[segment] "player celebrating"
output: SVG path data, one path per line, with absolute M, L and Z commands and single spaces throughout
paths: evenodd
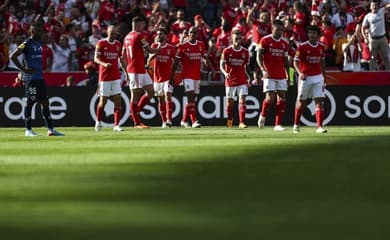
M 159 110 L 162 121 L 162 128 L 171 127 L 172 125 L 172 118 L 173 106 L 172 97 L 173 87 L 169 83 L 169 77 L 176 51 L 175 47 L 167 43 L 166 33 L 166 29 L 159 29 L 156 34 L 156 41 L 158 42 L 152 44 L 151 48 L 160 48 L 159 52 L 150 56 L 148 62 L 151 62 L 154 58 L 153 66 L 153 70 L 154 74 L 153 78 L 154 82 L 154 91 L 159 100 Z
M 126 72 L 127 82 L 128 80 L 131 94 L 131 102 L 130 107 L 132 119 L 133 119 L 135 128 L 149 128 L 149 127 L 140 122 L 139 113 L 150 100 L 154 93 L 153 90 L 153 83 L 151 78 L 146 72 L 144 62 L 145 58 L 144 51 L 154 53 L 158 51 L 158 49 L 152 49 L 146 40 L 143 32 L 145 25 L 145 20 L 141 17 L 134 17 L 132 20 L 132 31 L 128 33 L 124 40 L 122 51 L 122 57 L 126 59 L 127 62 L 121 61 L 126 67 Z M 146 92 L 141 98 L 141 96 L 144 91 Z
M 245 121 L 246 107 L 245 99 L 248 94 L 248 85 L 250 81 L 248 65 L 249 57 L 249 53 L 247 49 L 241 46 L 242 35 L 240 29 L 232 29 L 232 38 L 233 44 L 227 48 L 223 50 L 220 63 L 220 71 L 224 74 L 225 78 L 226 93 L 227 101 L 227 116 L 228 114 L 227 127 L 232 129 L 233 123 L 233 117 L 234 97 L 239 94 L 239 128 L 247 128 L 247 126 L 244 121 Z
M 283 131 L 286 129 L 280 125 L 285 111 L 285 106 L 286 92 L 288 87 L 287 83 L 289 63 L 288 62 L 288 42 L 283 39 L 282 37 L 284 30 L 283 23 L 279 20 L 275 20 L 272 25 L 272 33 L 262 38 L 259 45 L 257 61 L 263 75 L 263 92 L 265 92 L 266 96 L 262 103 L 262 107 L 258 122 L 258 127 L 263 128 L 265 124 L 268 111 L 270 107 L 276 100 L 276 113 L 274 131 Z
M 43 79 L 42 58 L 42 45 L 41 41 L 42 27 L 39 23 L 33 23 L 30 27 L 29 31 L 30 37 L 20 44 L 16 50 L 11 54 L 11 58 L 15 64 L 23 73 L 23 79 L 25 87 L 25 93 L 27 100 L 27 104 L 24 110 L 25 124 L 26 129 L 25 136 L 30 137 L 39 136 L 32 130 L 31 121 L 31 114 L 34 103 L 39 102 L 41 105 L 41 111 L 45 124 L 48 129 L 47 136 L 64 136 L 64 134 L 57 131 L 53 128 L 52 120 L 50 114 L 49 103 L 46 91 L 45 83 Z M 18 55 L 24 54 L 24 60 L 23 64 L 19 62 Z
M 182 74 L 183 82 L 187 99 L 187 103 L 184 110 L 183 117 L 181 121 L 181 126 L 187 128 L 198 128 L 202 125 L 198 121 L 196 115 L 196 103 L 195 105 L 196 97 L 200 91 L 200 79 L 201 61 L 203 58 L 211 68 L 214 78 L 215 71 L 207 55 L 205 45 L 203 42 L 197 40 L 197 32 L 196 27 L 191 27 L 189 31 L 189 40 L 179 45 L 176 55 L 174 63 L 172 68 L 170 80 L 171 84 L 173 83 L 173 77 L 180 60 L 182 67 Z M 190 117 L 192 124 L 191 126 L 187 123 L 188 117 Z
M 121 55 L 121 43 L 115 39 L 118 33 L 118 27 L 114 25 L 110 25 L 107 29 L 107 38 L 102 39 L 97 42 L 95 53 L 94 60 L 99 66 L 99 101 L 96 112 L 96 120 L 95 129 L 97 132 L 101 130 L 102 124 L 103 111 L 109 97 L 112 97 L 114 102 L 114 126 L 113 131 L 123 131 L 119 125 L 121 109 L 121 83 L 118 62 Z
M 307 28 L 308 32 L 308 40 L 300 45 L 297 50 L 294 59 L 294 66 L 299 75 L 298 80 L 298 91 L 293 130 L 294 133 L 300 133 L 299 124 L 302 113 L 308 98 L 314 98 L 317 127 L 316 133 L 325 133 L 328 131 L 323 128 L 323 123 L 324 111 L 323 106 L 324 92 L 324 88 L 326 81 L 325 76 L 325 64 L 324 45 L 318 41 L 321 31 L 319 27 L 315 25 L 312 25 Z

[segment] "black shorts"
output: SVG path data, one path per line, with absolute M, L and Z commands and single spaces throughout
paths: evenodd
M 47 94 L 46 87 L 44 81 L 45 80 L 28 80 L 24 82 L 25 86 L 25 95 L 27 99 L 28 100 L 33 102 L 40 101 L 47 99 Z

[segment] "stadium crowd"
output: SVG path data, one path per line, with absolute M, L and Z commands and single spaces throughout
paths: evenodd
M 389 70 L 388 62 L 389 53 L 388 46 L 390 23 L 390 10 L 386 10 L 385 17 L 386 27 L 385 36 L 370 36 L 370 30 L 362 27 L 365 15 L 370 12 L 370 1 L 362 0 L 206 0 L 200 1 L 178 0 L 25 0 L 16 1 L 0 0 L 0 71 L 18 71 L 9 56 L 26 37 L 30 24 L 40 16 L 44 20 L 43 49 L 43 71 L 59 72 L 80 71 L 96 66 L 88 62 L 93 61 L 95 47 L 98 40 L 107 36 L 107 26 L 116 22 L 119 26 L 118 40 L 122 41 L 131 28 L 131 19 L 137 16 L 144 17 L 147 21 L 145 31 L 149 44 L 153 43 L 158 29 L 164 28 L 168 31 L 167 42 L 174 46 L 186 40 L 190 27 L 195 26 L 198 30 L 198 40 L 205 42 L 210 59 L 217 70 L 222 50 L 232 43 L 230 31 L 238 27 L 243 34 L 242 44 L 250 50 L 252 71 L 257 71 L 255 56 L 256 46 L 262 37 L 271 33 L 271 23 L 276 19 L 281 20 L 285 26 L 284 37 L 290 44 L 290 52 L 292 57 L 298 45 L 307 40 L 306 26 L 311 25 L 318 25 L 322 30 L 320 41 L 324 43 L 326 48 L 326 62 L 328 68 L 350 71 L 377 70 Z M 386 39 L 387 49 L 374 50 L 377 56 L 370 56 L 370 41 L 380 37 Z M 370 59 L 376 59 L 375 64 L 370 64 Z M 381 6 L 389 1 L 379 1 Z M 204 66 L 204 71 L 211 70 Z

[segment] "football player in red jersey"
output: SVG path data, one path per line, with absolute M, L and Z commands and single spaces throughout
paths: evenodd
M 245 48 L 241 46 L 242 34 L 239 29 L 232 29 L 232 36 L 233 44 L 227 48 L 223 50 L 220 63 L 220 71 L 224 74 L 225 78 L 226 95 L 227 103 L 227 112 L 228 118 L 227 123 L 227 127 L 230 128 L 233 126 L 233 115 L 234 99 L 237 94 L 239 97 L 239 128 L 247 128 L 245 122 L 246 106 L 245 99 L 248 94 L 248 85 L 250 80 L 249 73 L 248 65 L 249 59 L 249 51 Z
M 285 111 L 285 106 L 286 92 L 288 88 L 287 82 L 289 65 L 288 60 L 288 49 L 289 43 L 282 38 L 284 31 L 284 24 L 279 20 L 275 20 L 272 25 L 272 33 L 262 38 L 259 45 L 257 61 L 263 75 L 263 91 L 267 97 L 263 100 L 261 112 L 258 121 L 258 127 L 263 128 L 265 124 L 267 114 L 270 107 L 272 105 L 276 102 L 276 113 L 274 131 L 283 131 L 286 129 L 280 125 Z
M 127 81 L 128 81 L 131 93 L 131 102 L 130 107 L 132 119 L 133 119 L 135 128 L 149 128 L 140 121 L 139 114 L 143 108 L 150 100 L 153 96 L 154 93 L 152 80 L 146 71 L 145 66 L 145 56 L 144 51 L 153 53 L 158 52 L 159 49 L 154 49 L 150 47 L 143 32 L 145 25 L 145 19 L 141 17 L 134 17 L 132 21 L 132 31 L 128 33 L 123 42 L 122 55 L 125 60 Z M 145 95 L 141 95 L 146 91 Z
M 293 130 L 294 133 L 299 133 L 300 129 L 299 128 L 300 119 L 303 111 L 306 105 L 307 99 L 313 98 L 315 103 L 315 110 L 317 126 L 316 133 L 325 133 L 328 131 L 323 126 L 324 111 L 323 107 L 324 89 L 326 83 L 325 64 L 325 48 L 323 44 L 318 41 L 321 31 L 319 27 L 315 25 L 312 25 L 307 28 L 309 40 L 299 45 L 294 58 L 294 67 L 299 75 L 298 80 L 298 91 Z
M 170 81 L 172 85 L 174 74 L 178 65 L 180 60 L 182 67 L 182 75 L 185 92 L 187 96 L 187 103 L 184 110 L 183 117 L 181 122 L 181 126 L 188 128 L 190 127 L 194 128 L 198 128 L 202 125 L 198 121 L 196 115 L 196 103 L 195 105 L 196 97 L 200 91 L 200 79 L 201 61 L 205 60 L 207 65 L 211 67 L 214 78 L 215 71 L 207 55 L 205 44 L 202 42 L 197 40 L 197 32 L 196 27 L 191 27 L 189 31 L 189 40 L 179 45 L 177 51 L 174 63 L 171 72 Z M 187 121 L 189 116 L 193 125 L 189 125 Z
M 176 55 L 176 48 L 173 46 L 167 43 L 166 29 L 159 29 L 156 34 L 156 42 L 152 44 L 151 48 L 160 48 L 159 52 L 150 56 L 148 62 L 152 61 L 154 86 L 154 91 L 159 100 L 159 110 L 162 121 L 162 128 L 170 128 L 172 125 L 172 119 L 173 105 L 172 98 L 173 86 L 169 82 L 170 73 L 175 55 Z
M 98 90 L 99 96 L 99 101 L 96 112 L 96 120 L 95 129 L 97 132 L 101 130 L 104 107 L 106 104 L 109 97 L 112 97 L 114 102 L 114 126 L 113 131 L 123 131 L 119 125 L 121 109 L 121 83 L 119 67 L 119 59 L 121 56 L 121 43 L 115 39 L 118 33 L 118 27 L 114 25 L 110 25 L 107 29 L 107 38 L 102 39 L 97 42 L 95 53 L 94 60 L 99 66 L 99 86 Z

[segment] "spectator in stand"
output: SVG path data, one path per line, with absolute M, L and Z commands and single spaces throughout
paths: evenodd
M 8 34 L 5 28 L 4 28 L 0 30 L 0 71 L 2 71 L 6 69 L 8 65 L 9 57 L 9 41 Z
M 247 18 L 247 22 L 248 26 L 252 31 L 252 42 L 248 49 L 250 53 L 250 69 L 253 73 L 254 71 L 254 76 L 253 76 L 255 80 L 259 80 L 261 74 L 256 63 L 256 50 L 257 46 L 263 37 L 271 33 L 271 30 L 270 17 L 269 13 L 265 11 L 261 11 L 259 14 L 258 20 L 254 20 L 253 14 L 259 9 L 257 5 L 253 3 L 253 7 L 249 10 Z
M 51 33 L 51 34 L 54 39 L 54 41 L 58 42 L 60 37 L 65 31 L 65 26 L 64 22 L 59 19 L 58 16 L 55 15 L 54 4 L 51 4 L 48 9 L 47 9 L 43 18 L 44 22 L 43 27 L 45 32 Z
M 222 51 L 219 51 L 217 47 L 216 46 L 216 41 L 213 37 L 208 40 L 208 47 L 207 54 L 210 60 L 212 67 L 205 65 L 202 66 L 205 72 L 211 72 L 212 69 L 219 69 L 220 61 L 220 59 Z M 223 76 L 219 73 L 216 73 L 215 77 L 211 79 L 207 79 L 212 81 L 208 83 L 211 85 L 213 85 L 213 81 L 214 81 L 216 82 L 214 83 L 219 85 L 221 80 L 223 80 L 222 77 Z
M 223 0 L 222 2 L 223 6 L 222 13 L 222 17 L 228 22 L 230 26 L 234 26 L 237 15 L 237 13 L 235 9 L 234 10 L 235 5 L 233 2 L 233 0 Z
M 171 41 L 174 45 L 178 43 L 179 43 L 179 36 L 184 30 L 188 31 L 192 24 L 186 21 L 185 20 L 185 15 L 184 10 L 180 9 L 177 12 L 177 19 L 171 26 L 171 31 L 173 35 L 173 39 Z
M 347 42 L 347 35 L 345 32 L 345 31 L 344 27 L 338 27 L 335 34 L 333 43 L 334 43 L 333 47 L 335 54 L 335 65 L 342 69 L 343 61 L 343 57 L 344 53 L 342 49 L 342 45 Z
M 153 68 L 154 92 L 158 99 L 158 103 L 159 111 L 162 121 L 162 128 L 170 128 L 172 125 L 172 114 L 174 105 L 172 101 L 172 97 L 173 87 L 169 82 L 169 77 L 176 51 L 175 47 L 167 43 L 166 31 L 165 29 L 161 29 L 157 31 L 156 42 L 151 45 L 152 48 L 157 48 L 161 49 L 156 53 L 149 56 L 148 62 L 151 62 L 153 59 Z
M 370 5 L 370 12 L 364 17 L 362 25 L 362 31 L 369 28 L 369 47 L 371 54 L 371 64 L 370 69 L 375 71 L 379 69 L 377 62 L 378 56 L 379 56 L 384 65 L 384 70 L 390 70 L 389 47 L 389 43 L 386 36 L 385 21 L 385 9 L 390 8 L 390 1 L 388 0 L 385 1 L 386 5 L 384 7 L 380 7 L 380 1 L 376 0 L 371 0 Z
M 100 8 L 100 1 L 98 0 L 86 0 L 84 4 L 84 6 L 86 9 L 86 11 L 91 18 L 93 19 L 97 19 L 99 10 Z
M 299 123 L 300 125 L 300 119 L 305 108 L 306 107 L 307 99 L 313 98 L 315 103 L 315 111 L 317 126 L 316 133 L 325 133 L 328 131 L 323 126 L 324 113 L 323 102 L 325 96 L 324 93 L 324 88 L 326 84 L 324 45 L 318 41 L 322 30 L 317 26 L 311 25 L 307 28 L 308 32 L 308 41 L 305 42 L 298 46 L 294 59 L 294 66 L 298 74 L 298 94 L 295 111 L 293 133 L 300 133 Z
M 90 86 L 94 87 L 97 85 L 98 81 L 98 68 L 95 63 L 94 61 L 88 61 L 84 66 L 84 70 L 88 77 L 85 82 L 84 80 L 81 84 L 85 86 Z
M 102 38 L 103 38 L 100 26 L 98 22 L 99 21 L 94 20 L 91 27 L 92 33 L 88 38 L 89 40 L 89 44 L 94 47 L 96 46 L 97 41 L 98 41 Z
M 241 43 L 243 47 L 248 48 L 250 45 L 252 41 L 250 41 L 252 40 L 247 38 L 248 32 L 250 32 L 250 28 L 249 28 L 247 23 L 246 21 L 246 17 L 242 17 L 244 16 L 240 17 L 237 23 L 233 28 L 239 29 L 242 34 L 242 36 Z
M 94 51 L 94 47 L 89 44 L 88 38 L 84 37 L 81 42 L 80 46 L 77 48 L 76 53 L 75 55 L 78 60 L 78 65 L 79 63 L 78 70 L 78 71 L 82 71 L 84 69 L 84 65 L 88 62 L 92 60 L 93 60 Z
M 223 22 L 225 23 L 222 27 L 222 32 L 217 36 L 216 41 L 216 46 L 218 50 L 218 52 L 217 57 L 220 58 L 222 51 L 230 45 L 231 45 L 231 39 L 230 26 L 228 22 Z
M 109 98 L 112 97 L 114 104 L 114 123 L 113 132 L 119 132 L 124 130 L 119 125 L 121 110 L 121 83 L 119 67 L 119 61 L 123 61 L 121 57 L 121 50 L 122 44 L 116 40 L 116 36 L 118 33 L 118 27 L 114 25 L 109 25 L 107 29 L 107 37 L 98 41 L 95 53 L 94 60 L 99 66 L 99 86 L 98 90 L 99 100 L 96 111 L 96 116 L 95 131 L 99 132 L 103 127 L 102 123 L 104 108 Z
M 339 8 L 337 13 L 332 16 L 331 21 L 332 23 L 336 28 L 341 27 L 346 28 L 346 26 L 354 21 L 353 16 L 349 13 L 347 11 L 346 4 L 344 1 L 340 3 Z
M 127 15 L 131 14 L 131 9 L 128 0 L 119 0 L 119 6 L 116 10 L 116 17 L 119 22 L 122 21 L 123 17 L 125 17 Z
M 67 34 L 69 48 L 71 51 L 70 57 L 71 57 L 70 71 L 77 71 L 79 63 L 78 62 L 78 58 L 76 57 L 77 45 L 76 27 L 73 23 L 69 23 L 71 24 L 66 25 L 66 36 Z
M 16 78 L 15 79 L 13 85 L 11 86 L 15 88 L 19 87 L 23 87 L 24 86 L 22 78 L 23 74 L 23 72 L 21 71 L 19 71 Z
M 279 20 L 275 20 L 272 25 L 272 33 L 262 38 L 259 45 L 257 61 L 263 76 L 263 91 L 267 97 L 263 100 L 261 112 L 259 116 L 258 123 L 258 128 L 264 128 L 268 111 L 271 106 L 276 102 L 276 113 L 274 131 L 283 131 L 286 129 L 282 125 L 282 119 L 284 115 L 286 94 L 288 87 L 288 80 L 289 67 L 288 56 L 289 44 L 286 40 L 282 38 L 284 29 L 283 23 Z
M 207 42 L 209 34 L 212 30 L 211 27 L 206 24 L 203 19 L 201 15 L 196 15 L 194 18 L 194 26 L 196 27 L 198 34 L 198 39 L 196 39 L 203 42 Z
M 306 15 L 305 10 L 303 5 L 300 1 L 296 1 L 293 6 L 294 8 L 295 13 L 294 18 L 294 24 L 293 29 L 295 33 L 296 31 L 297 36 L 296 41 L 299 42 L 303 42 L 307 40 L 306 28 L 307 24 L 306 20 Z
M 263 11 L 259 13 L 259 15 L 258 20 L 254 20 L 254 12 L 258 10 L 258 8 L 256 4 L 254 4 L 254 5 L 250 10 L 248 13 L 247 20 L 248 27 L 252 29 L 253 33 L 252 44 L 253 42 L 254 46 L 258 44 L 263 36 L 270 34 L 271 32 L 270 16 L 268 12 Z
M 134 124 L 134 128 L 150 128 L 142 123 L 139 117 L 139 113 L 141 112 L 145 105 L 149 103 L 150 99 L 154 95 L 152 78 L 146 72 L 144 62 L 145 56 L 144 51 L 155 53 L 160 49 L 154 49 L 150 47 L 143 33 L 145 26 L 145 19 L 137 16 L 132 19 L 132 30 L 124 39 L 122 51 L 122 58 L 124 58 L 127 64 L 122 63 L 122 68 L 126 73 L 126 78 L 129 83 L 129 87 L 131 92 L 131 102 L 130 106 L 131 114 Z
M 204 9 L 204 18 L 207 25 L 214 27 L 218 24 L 216 22 L 218 19 L 218 10 L 220 9 L 221 5 L 220 0 L 207 0 Z
M 76 86 L 74 79 L 75 78 L 71 75 L 66 78 L 65 87 L 72 87 Z
M 48 129 L 47 136 L 63 136 L 65 135 L 55 130 L 53 126 L 50 114 L 49 103 L 46 91 L 45 83 L 43 79 L 42 62 L 42 53 L 41 40 L 42 27 L 36 24 L 32 24 L 29 29 L 30 37 L 23 42 L 12 54 L 11 57 L 17 66 L 23 73 L 23 80 L 25 84 L 25 91 L 27 102 L 24 112 L 25 123 L 26 129 L 25 136 L 30 137 L 34 137 L 38 135 L 32 130 L 31 121 L 31 114 L 33 106 L 36 102 L 40 103 L 41 105 L 42 116 Z M 25 54 L 25 61 L 21 64 L 17 57 L 21 54 Z
M 336 30 L 334 28 L 330 21 L 331 20 L 326 20 L 322 22 L 322 33 L 323 33 L 320 37 L 320 42 L 324 43 L 325 48 L 326 64 L 328 66 L 335 66 L 335 53 L 333 49 L 334 41 L 334 35 Z
M 42 36 L 42 66 L 43 72 L 50 72 L 52 68 L 53 62 L 53 52 L 51 48 L 48 45 L 50 41 L 50 37 L 52 37 L 48 35 L 51 33 L 43 33 Z
M 250 85 L 249 65 L 249 51 L 245 48 L 241 46 L 242 34 L 239 29 L 232 29 L 232 39 L 233 41 L 232 45 L 224 49 L 222 53 L 220 65 L 220 69 L 225 77 L 226 95 L 227 124 L 228 129 L 233 127 L 233 119 L 234 99 L 238 94 L 239 100 L 239 128 L 247 128 L 247 125 L 245 124 L 246 106 L 245 98 L 248 94 L 248 85 Z
M 359 29 L 355 29 L 349 28 L 351 29 L 347 29 L 347 42 L 343 44 L 342 45 L 342 49 L 344 53 L 343 70 L 344 71 L 360 72 L 361 70 L 361 54 L 362 50 L 360 44 Z
M 113 19 L 114 19 L 115 13 L 115 7 L 114 3 L 110 0 L 101 0 L 101 2 L 99 10 L 97 19 L 98 19 L 100 23 L 106 26 L 108 26 Z
M 362 71 L 370 71 L 370 66 L 371 56 L 368 44 L 369 40 L 369 29 L 365 28 L 367 29 L 363 30 L 362 37 L 360 44 L 362 49 L 361 63 L 361 67 Z
M 18 47 L 24 40 L 27 37 L 22 33 L 17 33 L 14 37 L 12 42 L 9 45 L 8 50 L 9 48 L 9 52 L 8 56 L 10 56 Z M 5 69 L 8 71 L 19 71 L 19 69 L 12 60 L 13 59 L 9 59 L 8 63 L 8 67 Z M 19 62 L 23 62 L 24 59 L 24 55 L 22 54 L 18 56 L 18 58 Z
M 28 30 L 30 25 L 28 22 L 25 22 L 23 10 L 21 9 L 17 9 L 15 13 L 15 17 L 14 20 L 9 22 L 8 31 L 10 35 L 15 35 L 18 33 L 23 33 L 23 34 L 27 33 Z
M 182 73 L 183 83 L 185 91 L 187 98 L 187 103 L 184 110 L 183 117 L 180 123 L 182 127 L 189 128 L 198 128 L 202 125 L 198 121 L 196 115 L 196 97 L 200 91 L 200 79 L 201 61 L 204 59 L 207 65 L 212 66 L 206 52 L 206 47 L 204 43 L 197 40 L 197 33 L 195 27 L 191 27 L 189 31 L 189 40 L 179 45 L 174 63 L 172 69 L 170 78 L 170 82 L 172 85 L 173 81 L 175 72 L 180 60 L 182 67 Z M 188 125 L 188 116 L 191 119 L 192 125 Z M 215 69 L 212 68 L 213 78 L 215 74 Z
M 186 0 L 171 0 L 172 4 L 173 4 L 174 8 L 181 10 L 185 13 L 186 12 L 187 2 Z
M 53 58 L 52 72 L 66 72 L 70 71 L 71 61 L 71 49 L 69 48 L 68 39 L 67 35 L 63 34 L 60 38 L 59 44 L 55 43 L 54 41 L 52 42 Z

